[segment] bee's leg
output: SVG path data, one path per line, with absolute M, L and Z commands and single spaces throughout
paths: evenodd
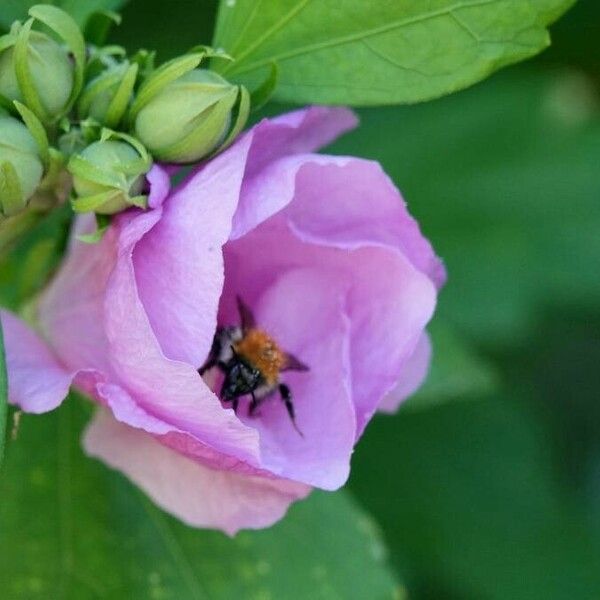
M 198 373 L 203 376 L 205 372 L 209 370 L 218 365 L 219 361 L 220 349 L 220 343 L 219 345 L 215 339 L 212 346 L 209 354 L 205 363 L 198 369 Z
M 260 395 L 261 389 L 259 387 L 258 391 L 259 395 L 257 395 L 257 390 L 253 390 L 249 393 L 251 393 L 252 399 L 248 407 L 248 416 L 258 416 L 260 413 L 256 413 L 257 409 L 261 406 L 265 397 L 264 395 Z
M 285 407 L 295 429 L 300 436 L 304 437 L 303 433 L 301 432 L 296 423 L 295 416 L 295 411 L 292 399 L 292 394 L 290 388 L 284 384 L 279 384 L 279 391 L 281 398 L 284 403 Z
M 254 390 L 251 390 L 250 392 L 252 399 L 248 407 L 248 416 L 253 416 L 255 412 L 259 405 L 259 401 L 256 396 Z
M 218 365 L 219 365 L 222 348 L 220 337 L 222 334 L 219 332 L 222 330 L 217 330 L 207 358 L 205 363 L 198 369 L 198 373 L 203 376 L 205 372 L 209 370 Z
M 218 362 L 216 358 L 217 357 L 209 356 L 208 360 L 198 369 L 198 373 L 202 376 L 209 370 L 216 366 Z
M 237 414 L 238 407 L 239 403 L 239 397 L 235 397 L 232 401 L 232 406 L 235 414 Z

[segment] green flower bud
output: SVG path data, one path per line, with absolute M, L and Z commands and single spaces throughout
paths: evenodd
M 129 106 L 137 76 L 138 64 L 121 63 L 107 69 L 91 81 L 83 92 L 79 105 L 79 114 L 82 119 L 90 117 L 102 125 L 111 128 L 117 127 Z
M 71 202 L 76 212 L 93 212 L 106 215 L 115 214 L 133 205 L 146 208 L 147 197 L 142 194 L 145 181 L 144 175 L 148 172 L 151 166 L 151 160 L 142 145 L 127 136 L 111 133 L 106 135 L 99 141 L 92 143 L 80 153 L 71 157 L 67 168 L 73 177 L 73 185 L 76 196 Z
M 12 216 L 22 211 L 26 207 L 27 202 L 36 190 L 42 178 L 44 167 L 37 142 L 26 126 L 16 119 L 5 114 L 0 114 L 0 213 L 4 216 Z
M 227 135 L 231 122 L 231 113 L 240 93 L 240 87 L 231 84 L 214 72 L 195 68 L 169 83 L 144 104 L 135 115 L 134 124 L 135 134 L 157 159 L 166 162 L 185 163 L 194 162 L 206 156 L 218 147 Z
M 34 85 L 44 108 L 50 116 L 56 116 L 62 113 L 70 97 L 73 86 L 74 74 L 74 67 L 69 58 L 67 50 L 43 33 L 32 31 L 29 35 L 29 41 L 27 51 L 27 61 L 29 65 Z M 0 94 L 9 100 L 25 101 L 18 82 L 15 69 L 15 51 L 14 44 L 0 52 Z
M 69 15 L 56 7 L 44 5 L 38 5 L 31 8 L 29 14 L 33 17 L 24 24 L 16 22 L 11 29 L 10 33 L 0 38 L 0 94 L 7 102 L 20 101 L 26 106 L 44 123 L 51 123 L 67 113 L 81 86 L 85 56 L 85 45 L 80 30 Z M 36 19 L 52 30 L 65 42 L 64 46 L 47 34 L 31 29 Z

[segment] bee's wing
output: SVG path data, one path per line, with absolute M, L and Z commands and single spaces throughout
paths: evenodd
M 303 363 L 296 357 L 292 354 L 286 353 L 285 367 L 281 371 L 308 371 L 311 369 Z
M 253 313 L 247 305 L 243 301 L 240 296 L 236 296 L 238 310 L 240 317 L 242 328 L 244 332 L 246 332 L 251 329 L 255 328 L 256 325 Z

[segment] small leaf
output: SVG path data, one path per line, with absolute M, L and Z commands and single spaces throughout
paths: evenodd
M 238 104 L 238 108 L 236 120 L 231 130 L 221 145 L 217 148 L 213 154 L 216 154 L 224 150 L 234 142 L 243 129 L 247 121 L 250 110 L 250 95 L 244 86 L 240 86 Z
M 8 447 L 5 476 L 0 481 L 0 582 L 4 597 L 14 600 L 31 600 L 37 598 L 121 598 L 125 592 L 128 600 L 167 599 L 227 600 L 233 598 L 318 598 L 322 600 L 361 600 L 365 598 L 403 598 L 402 589 L 385 566 L 386 551 L 375 523 L 344 493 L 315 493 L 308 499 L 292 507 L 284 519 L 269 530 L 242 532 L 232 539 L 219 532 L 190 528 L 164 513 L 119 474 L 84 456 L 79 443 L 81 429 L 89 414 L 88 406 L 69 399 L 57 410 L 44 415 L 23 415 L 18 439 Z
M 33 80 L 32 74 L 29 65 L 29 37 L 33 23 L 33 19 L 31 19 L 24 24 L 18 35 L 14 50 L 14 56 L 15 74 L 25 103 L 38 118 L 46 123 L 49 119 L 49 116 L 40 98 Z
M 278 62 L 282 75 L 274 96 L 279 101 L 364 105 L 420 102 L 464 88 L 486 77 L 497 69 L 535 55 L 549 44 L 546 21 L 556 18 L 572 4 L 572 0 L 453 0 L 366 2 L 362 0 L 319 0 L 272 0 L 268 3 L 251 0 L 221 0 L 214 45 L 223 49 L 236 59 L 234 63 L 219 67 L 222 73 L 252 89 L 263 80 L 271 62 Z
M 14 167 L 10 162 L 5 161 L 0 164 L 0 215 L 12 216 L 21 211 L 24 207 L 25 201 L 18 176 Z
M 122 198 L 123 194 L 118 188 L 117 190 L 111 189 L 91 196 L 81 197 L 82 198 L 76 197 L 71 199 L 71 204 L 72 208 L 75 213 L 83 213 L 92 212 L 99 208 L 103 205 Z
M 180 77 L 198 67 L 204 57 L 204 53 L 194 53 L 174 59 L 162 65 L 149 75 L 148 79 L 142 84 L 135 100 L 130 109 L 130 119 L 133 120 L 142 108 L 147 104 L 166 86 Z
M 105 125 L 110 128 L 117 127 L 124 115 L 128 107 L 135 85 L 139 67 L 136 63 L 131 64 L 122 77 L 121 82 L 107 109 L 105 117 Z
M 39 150 L 40 156 L 46 170 L 49 165 L 50 159 L 49 143 L 45 128 L 33 112 L 20 102 L 14 100 L 14 105 L 22 118 L 29 131 L 35 140 Z

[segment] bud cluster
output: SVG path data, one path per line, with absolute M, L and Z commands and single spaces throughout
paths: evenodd
M 61 9 L 47 4 L 31 7 L 27 22 L 15 22 L 8 33 L 0 38 L 0 227 L 14 216 L 36 205 L 36 198 L 52 196 L 58 200 L 67 191 L 74 211 L 111 215 L 133 206 L 145 208 L 147 204 L 146 174 L 155 160 L 179 165 L 197 162 L 219 151 L 232 142 L 246 123 L 250 106 L 249 94 L 243 86 L 235 85 L 202 65 L 207 60 L 231 60 L 226 56 L 207 47 L 196 47 L 187 54 L 154 68 L 154 54 L 141 50 L 130 58 L 122 48 L 103 45 L 99 34 L 108 30 L 107 21 L 117 16 L 107 13 L 95 13 L 85 30 L 91 39 L 87 41 L 75 21 Z

